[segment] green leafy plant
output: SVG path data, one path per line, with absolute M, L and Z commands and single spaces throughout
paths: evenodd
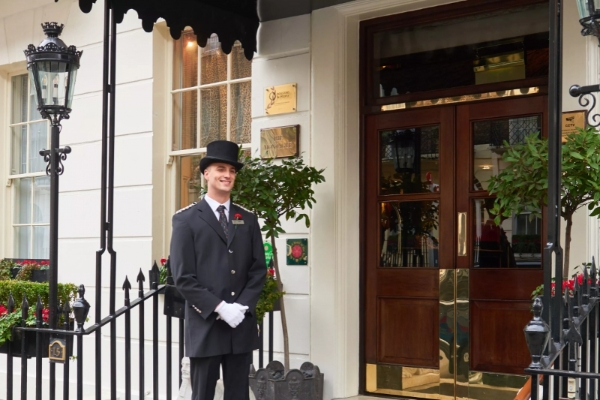
M 6 341 L 12 339 L 12 328 L 22 323 L 21 312 L 20 308 L 9 314 L 5 305 L 8 301 L 10 295 L 12 294 L 16 305 L 21 306 L 24 294 L 26 296 L 30 305 L 28 317 L 25 322 L 27 326 L 36 326 L 35 306 L 39 294 L 41 300 L 44 305 L 48 305 L 49 287 L 48 283 L 41 283 L 25 281 L 8 280 L 6 281 L 0 281 L 0 346 Z M 57 296 L 59 304 L 72 303 L 75 299 L 78 289 L 76 285 L 69 283 L 57 283 Z M 42 311 L 42 318 L 44 322 L 47 322 L 49 310 L 45 307 Z M 62 314 L 58 317 L 62 318 Z
M 281 225 L 282 219 L 288 220 L 303 221 L 306 226 L 310 227 L 310 219 L 308 214 L 303 211 L 307 208 L 311 208 L 315 202 L 313 186 L 325 181 L 322 170 L 305 165 L 302 157 L 294 157 L 275 162 L 271 159 L 250 158 L 246 156 L 242 160 L 246 166 L 238 172 L 232 195 L 232 200 L 256 214 L 263 222 L 262 230 L 265 234 L 266 238 L 271 240 L 273 251 L 273 260 L 278 292 L 283 293 L 283 284 L 277 258 L 276 237 L 285 232 Z M 281 297 L 281 315 L 284 345 L 284 367 L 289 370 L 289 339 L 285 309 L 284 297 Z
M 22 322 L 21 314 L 20 310 L 10 313 L 6 312 L 0 316 L 0 346 L 4 344 L 7 341 L 12 340 L 12 328 Z
M 503 218 L 511 217 L 513 212 L 518 214 L 524 211 L 530 211 L 532 216 L 540 216 L 542 207 L 547 206 L 548 172 L 548 144 L 546 138 L 539 138 L 539 134 L 535 133 L 528 136 L 523 144 L 511 145 L 504 143 L 506 150 L 502 158 L 508 165 L 501 173 L 490 179 L 489 193 L 497 195 L 491 213 L 495 214 L 495 223 L 500 224 Z M 591 215 L 600 219 L 600 137 L 595 128 L 586 128 L 568 136 L 562 148 L 561 214 L 566 222 L 563 273 L 564 278 L 569 277 L 569 264 L 572 224 L 575 211 L 586 205 Z
M 159 284 L 166 284 L 167 276 L 167 266 L 166 268 L 167 259 L 165 258 L 161 258 L 160 262 L 161 266 L 159 268 Z
M 277 281 L 274 275 L 275 273 L 273 269 L 269 268 L 267 271 L 266 280 L 257 303 L 256 310 L 256 314 L 257 322 L 261 323 L 263 319 L 265 314 L 273 310 L 275 302 L 283 296 L 286 292 L 279 291 L 278 288 Z
M 17 267 L 17 264 L 12 260 L 8 259 L 4 259 L 0 261 L 0 280 L 8 280 L 12 278 L 12 269 Z

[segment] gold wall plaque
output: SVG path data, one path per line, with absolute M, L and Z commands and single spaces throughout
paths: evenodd
M 296 83 L 269 87 L 265 90 L 265 98 L 264 102 L 265 106 L 265 113 L 268 115 L 296 112 L 297 110 L 297 98 Z
M 298 125 L 261 129 L 261 141 L 260 145 L 261 151 L 261 158 L 280 158 L 296 156 L 299 154 L 299 134 L 300 126 Z
M 581 110 L 582 111 L 563 112 L 562 117 L 562 123 L 561 127 L 562 133 L 562 142 L 564 143 L 568 134 L 576 133 L 578 128 L 585 128 L 586 124 L 586 110 Z

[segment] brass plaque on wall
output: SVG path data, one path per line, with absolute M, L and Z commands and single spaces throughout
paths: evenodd
M 296 112 L 297 108 L 296 104 L 297 98 L 296 83 L 270 87 L 266 88 L 264 101 L 265 107 L 265 113 L 268 115 Z
M 280 158 L 297 156 L 299 152 L 299 125 L 298 125 L 261 129 L 261 141 L 260 145 L 261 151 L 261 158 Z
M 562 130 L 562 142 L 566 142 L 566 138 L 569 134 L 576 133 L 578 128 L 584 129 L 586 125 L 586 111 L 584 110 L 579 111 L 563 112 L 562 117 L 561 132 Z

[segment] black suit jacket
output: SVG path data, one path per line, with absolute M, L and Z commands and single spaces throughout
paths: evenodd
M 214 212 L 204 199 L 198 203 L 182 210 L 175 214 L 172 219 L 173 229 L 170 248 L 170 260 L 175 286 L 186 299 L 186 325 L 185 334 L 186 356 L 191 357 L 205 357 L 231 353 L 236 354 L 252 351 L 258 347 L 257 322 L 255 316 L 255 308 L 266 277 L 266 266 L 262 238 L 256 215 L 231 203 L 229 215 L 228 240 Z M 218 315 L 214 310 L 221 301 L 232 303 L 236 302 L 249 307 L 244 320 L 235 328 L 231 328 L 226 322 L 216 319 Z M 235 214 L 241 214 L 244 223 L 240 225 L 232 224 Z

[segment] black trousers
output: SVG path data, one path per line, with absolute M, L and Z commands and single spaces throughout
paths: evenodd
M 240 354 L 228 354 L 209 357 L 190 357 L 190 374 L 192 386 L 193 400 L 214 400 L 216 383 L 219 378 L 221 364 L 223 369 L 224 400 L 249 400 L 249 370 L 251 362 L 252 352 Z

